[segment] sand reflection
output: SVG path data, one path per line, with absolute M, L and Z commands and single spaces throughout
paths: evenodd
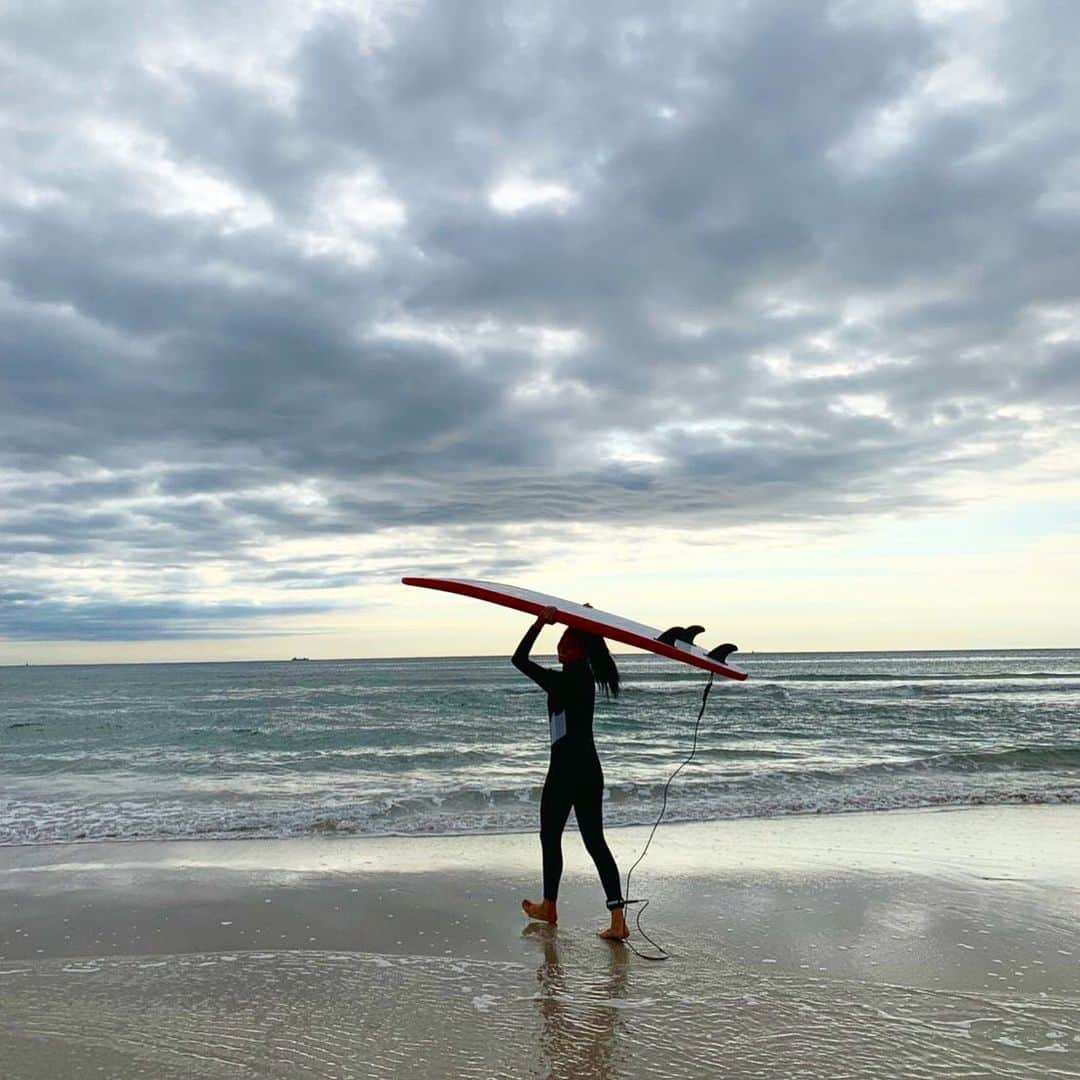
M 626 1057 L 622 1039 L 626 1024 L 624 1005 L 628 994 L 629 951 L 621 946 L 608 946 L 608 958 L 599 970 L 595 967 L 596 953 L 590 953 L 587 957 L 575 956 L 573 965 L 566 958 L 578 951 L 560 946 L 555 928 L 536 923 L 524 930 L 542 949 L 542 961 L 537 970 L 538 991 L 535 998 L 541 1020 L 540 1045 L 542 1064 L 541 1075 L 552 1080 L 593 1078 L 607 1080 L 626 1075 Z

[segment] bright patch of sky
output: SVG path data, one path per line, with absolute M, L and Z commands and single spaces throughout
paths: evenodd
M 539 181 L 524 177 L 511 177 L 503 180 L 492 189 L 489 198 L 491 206 L 498 212 L 509 214 L 541 208 L 561 212 L 566 210 L 575 200 L 575 195 L 571 190 L 559 183 Z

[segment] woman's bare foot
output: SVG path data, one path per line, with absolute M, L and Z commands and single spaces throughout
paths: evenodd
M 553 925 L 557 923 L 557 913 L 555 901 L 546 899 L 539 903 L 535 903 L 526 899 L 521 904 L 523 912 L 530 918 L 545 922 Z
M 626 925 L 623 909 L 615 909 L 611 911 L 611 923 L 610 927 L 597 933 L 599 937 L 606 940 L 623 941 L 627 939 L 630 935 L 629 929 Z

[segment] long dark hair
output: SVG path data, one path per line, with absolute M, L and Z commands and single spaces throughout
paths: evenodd
M 583 644 L 597 685 L 601 687 L 606 697 L 617 697 L 619 693 L 620 681 L 619 671 L 603 637 L 579 631 L 580 638 Z

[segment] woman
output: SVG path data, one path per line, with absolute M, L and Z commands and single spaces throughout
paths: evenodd
M 612 696 L 618 695 L 619 674 L 603 638 L 568 628 L 558 643 L 558 658 L 563 667 L 562 672 L 542 667 L 528 657 L 542 628 L 555 622 L 556 608 L 546 608 L 525 634 L 512 657 L 513 664 L 546 691 L 551 749 L 549 768 L 543 788 L 540 811 L 543 864 L 543 899 L 539 904 L 524 899 L 521 906 L 528 917 L 552 924 L 557 922 L 556 900 L 563 867 L 561 837 L 570 812 L 573 807 L 584 844 L 596 864 L 607 898 L 611 926 L 598 934 L 604 939 L 620 941 L 628 938 L 618 867 L 604 839 L 602 821 L 603 776 L 592 733 L 596 683 Z

